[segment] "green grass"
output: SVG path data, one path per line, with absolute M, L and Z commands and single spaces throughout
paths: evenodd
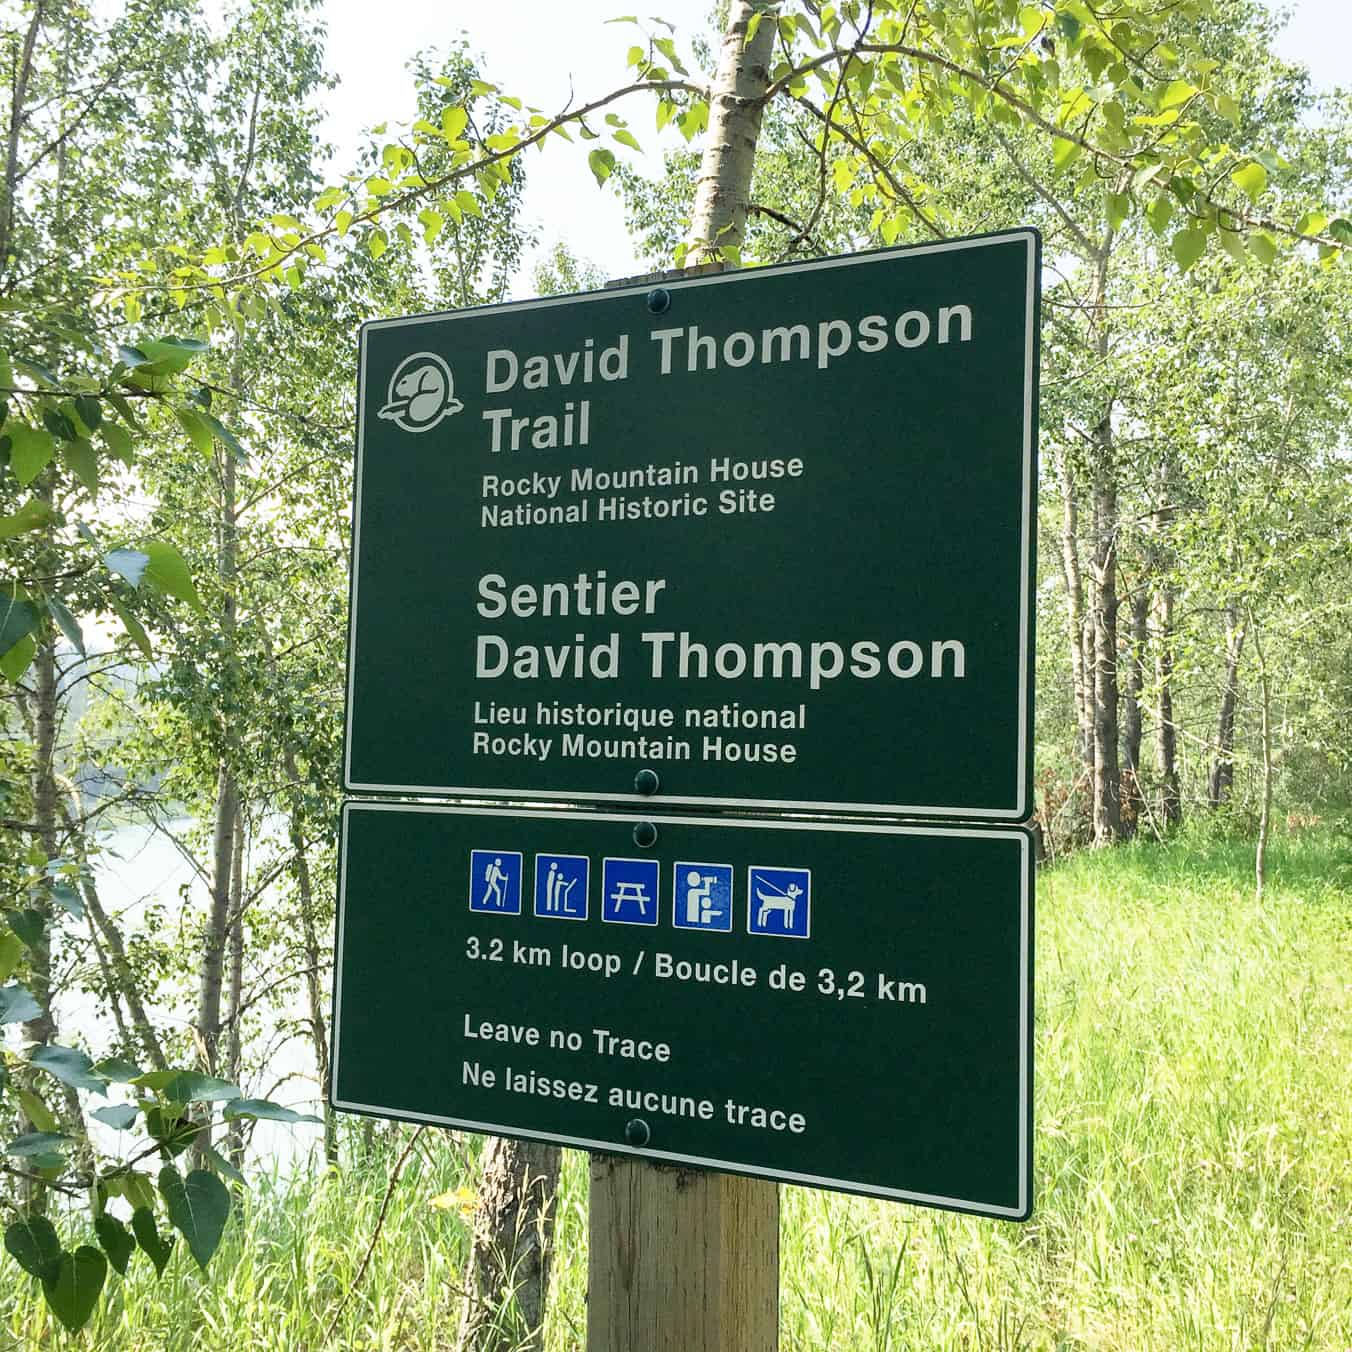
M 1042 874 L 1038 888 L 1036 1194 L 1034 1220 L 1017 1226 L 798 1189 L 782 1190 L 782 1348 L 930 1352 L 934 1349 L 1092 1349 L 1120 1351 L 1352 1349 L 1352 837 L 1332 826 L 1274 840 L 1265 903 L 1254 902 L 1250 845 L 1193 839 L 1076 857 Z M 106 1350 L 316 1349 L 364 1255 L 404 1127 L 365 1163 L 301 1186 L 255 1185 L 206 1280 L 179 1253 L 159 1284 L 140 1258 L 79 1345 Z M 352 1351 L 454 1347 L 459 1275 L 469 1240 L 464 1219 L 429 1199 L 473 1180 L 473 1159 L 431 1135 L 400 1181 L 368 1273 L 343 1310 L 331 1346 Z M 550 1352 L 581 1348 L 585 1316 L 585 1159 L 569 1154 L 559 1204 L 559 1250 L 547 1342 Z M 24 1348 L 77 1344 L 54 1331 L 28 1280 L 6 1259 L 0 1284 L 0 1328 Z
M 1041 876 L 1038 892 L 1035 1219 L 1020 1228 L 795 1190 L 785 1192 L 783 1341 L 786 1348 L 975 1349 L 1348 1349 L 1352 1340 L 1352 841 L 1327 830 L 1275 842 L 1265 903 L 1253 901 L 1251 846 L 1194 841 L 1081 855 Z

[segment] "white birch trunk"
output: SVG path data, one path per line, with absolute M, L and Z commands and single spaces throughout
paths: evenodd
M 748 25 L 758 11 L 752 0 L 733 0 L 711 93 L 708 135 L 697 181 L 686 266 L 720 260 L 720 249 L 740 247 L 744 235 L 756 150 L 763 113 L 762 99 L 769 84 L 769 63 L 776 26 L 776 15 L 768 13 L 747 43 Z

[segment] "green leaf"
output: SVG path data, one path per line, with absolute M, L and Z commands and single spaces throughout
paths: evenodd
M 214 444 L 211 431 L 197 411 L 184 407 L 177 407 L 174 411 L 178 421 L 197 451 L 207 458 L 212 458 Z
M 183 1235 L 195 1260 L 203 1270 L 218 1247 L 230 1207 L 229 1191 L 216 1175 L 204 1170 L 193 1170 L 184 1180 L 172 1165 L 166 1165 L 159 1175 L 159 1190 L 165 1201 L 170 1221 Z
M 82 1245 L 72 1254 L 63 1252 L 55 1275 L 44 1279 L 43 1288 L 47 1303 L 67 1330 L 73 1333 L 81 1329 L 92 1315 L 107 1276 L 107 1261 L 101 1251 L 89 1245 Z
M 1058 136 L 1053 143 L 1052 151 L 1054 168 L 1059 171 L 1067 169 L 1079 156 L 1081 152 L 1078 144 L 1071 140 Z
M 204 1152 L 206 1158 L 218 1172 L 241 1186 L 247 1186 L 247 1181 L 245 1177 L 232 1163 L 213 1147 L 207 1146 Z
M 1266 169 L 1256 161 L 1250 162 L 1233 171 L 1230 176 L 1232 181 L 1246 194 L 1251 201 L 1256 201 L 1267 188 L 1268 178 Z
M 76 397 L 73 402 L 75 411 L 81 422 L 89 433 L 97 432 L 102 422 L 102 405 L 98 399 L 90 396 L 81 395 Z
M 606 148 L 596 148 L 588 154 L 588 164 L 599 186 L 603 185 L 613 170 L 615 163 L 615 157 L 612 151 Z
M 33 602 L 20 595 L 17 587 L 12 583 L 0 583 L 0 652 L 6 652 L 22 639 L 38 631 L 41 626 L 41 612 Z
M 459 140 L 468 123 L 468 112 L 464 107 L 458 106 L 444 108 L 442 115 L 442 134 L 448 143 Z
M 418 219 L 423 227 L 424 239 L 427 244 L 432 244 L 442 232 L 445 226 L 445 219 L 441 213 L 429 207 L 421 210 L 418 215 Z
M 133 442 L 128 432 L 118 424 L 105 422 L 100 429 L 100 434 L 112 454 L 129 467 L 134 463 Z
M 42 912 L 32 909 L 26 908 L 16 911 L 7 913 L 6 919 L 14 933 L 31 949 L 35 948 L 42 938 L 46 924 L 46 919 Z
M 72 474 L 84 485 L 92 497 L 96 497 L 99 489 L 99 474 L 97 454 L 91 442 L 82 438 L 78 438 L 63 445 L 61 452 L 63 461 Z
M 122 1275 L 126 1273 L 130 1259 L 136 1247 L 135 1241 L 124 1225 L 116 1218 L 107 1214 L 102 1214 L 94 1222 L 94 1229 L 100 1245 L 114 1268 Z
M 124 578 L 135 588 L 139 588 L 144 574 L 150 562 L 149 554 L 141 551 L 129 549 L 116 549 L 104 554 L 103 561 L 106 567 Z
M 375 229 L 367 236 L 367 245 L 369 253 L 373 260 L 378 260 L 388 248 L 388 238 L 383 230 Z
M 46 366 L 34 360 L 17 356 L 12 357 L 13 366 L 20 372 L 28 376 L 41 386 L 51 388 L 59 384 L 57 376 Z
M 1215 98 L 1215 106 L 1218 113 L 1234 125 L 1238 125 L 1240 121 L 1240 108 L 1234 98 L 1225 94 L 1218 94 Z
M 47 606 L 64 635 L 82 655 L 86 653 L 82 632 L 75 618 L 64 604 L 55 598 L 48 598 Z M 62 903 L 69 912 L 77 918 L 83 918 L 83 907 L 74 891 L 66 885 L 62 885 L 75 899 L 75 909 L 63 901 Z
M 114 599 L 110 604 L 122 624 L 125 631 L 145 658 L 149 659 L 153 658 L 153 650 L 148 636 L 143 626 L 121 603 Z
M 189 1073 L 171 1069 L 165 1069 L 148 1072 L 143 1072 L 130 1081 L 135 1087 L 148 1090 L 157 1093 L 167 1084 L 180 1075 Z
M 25 946 L 16 934 L 0 932 L 0 982 L 7 981 L 16 969 L 23 955 Z
M 1176 232 L 1171 239 L 1171 252 L 1182 270 L 1186 272 L 1204 253 L 1206 245 L 1206 236 L 1200 229 L 1186 228 Z
M 123 1195 L 134 1210 L 142 1208 L 149 1209 L 153 1212 L 157 1196 L 152 1179 L 144 1173 L 130 1172 L 121 1176 Z
M 140 1206 L 133 1211 L 131 1226 L 132 1232 L 141 1248 L 151 1260 L 158 1276 L 162 1276 L 170 1257 L 174 1241 L 172 1237 L 162 1239 L 158 1231 L 153 1210 L 148 1206 Z
M 139 1087 L 148 1087 L 154 1089 L 172 1102 L 178 1103 L 201 1102 L 226 1102 L 241 1098 L 241 1092 L 238 1087 L 226 1081 L 189 1071 L 154 1072 L 138 1078 L 134 1083 Z M 161 1079 L 166 1073 L 169 1078 Z
M 1184 80 L 1175 80 L 1166 87 L 1160 99 L 1159 108 L 1163 111 L 1182 106 L 1199 91 L 1196 87 Z
M 69 882 L 59 881 L 51 884 L 50 892 L 53 898 L 62 909 L 76 919 L 83 919 L 85 911 L 82 899 L 74 887 Z
M 30 1063 L 48 1072 L 63 1083 L 75 1088 L 106 1094 L 107 1085 L 105 1081 L 91 1074 L 92 1062 L 88 1056 L 76 1049 L 49 1044 L 34 1051 L 30 1057 Z
M 688 71 L 681 60 L 673 39 L 669 37 L 658 36 L 653 39 L 653 44 L 671 63 L 674 69 L 681 75 L 689 75 Z M 807 21 L 800 16 L 798 20 L 799 25 L 806 25 Z M 809 34 L 813 33 L 811 27 L 807 25 Z
M 211 413 L 199 413 L 198 416 L 210 431 L 213 437 L 241 462 L 247 460 L 247 454 L 243 447 L 232 432 Z
M 123 1131 L 130 1129 L 135 1123 L 139 1115 L 139 1109 L 134 1105 L 109 1105 L 109 1106 L 93 1110 L 90 1115 L 95 1119 L 114 1130 Z
M 42 528 L 54 518 L 52 508 L 40 498 L 31 498 L 15 513 L 0 518 L 0 540 L 9 539 L 26 532 Z
M 55 1228 L 46 1217 L 30 1214 L 6 1227 L 4 1238 L 5 1248 L 25 1272 L 40 1279 L 55 1273 L 62 1254 L 62 1247 Z
M 106 1058 L 94 1064 L 93 1071 L 111 1081 L 119 1083 L 130 1083 L 143 1074 L 142 1070 L 132 1062 L 118 1058 Z
M 0 1025 L 26 1022 L 41 1017 L 42 1011 L 32 994 L 24 987 L 15 983 L 0 987 Z
M 1066 12 L 1062 12 L 1056 15 L 1056 25 L 1068 42 L 1073 45 L 1080 36 L 1082 29 L 1081 21 L 1072 14 Z
M 1249 260 L 1244 238 L 1239 232 L 1222 228 L 1218 232 L 1219 239 L 1226 253 L 1239 262 L 1247 264 Z
M 299 1113 L 266 1100 L 238 1099 L 228 1104 L 223 1111 L 223 1117 L 227 1120 L 238 1118 L 248 1118 L 274 1121 L 291 1124 L 303 1122 L 322 1125 L 322 1119 L 313 1115 Z
M 178 1156 L 194 1143 L 203 1129 L 202 1124 L 189 1117 L 182 1111 L 173 1111 L 159 1107 L 146 1109 L 145 1122 L 146 1131 L 159 1145 L 167 1157 Z
M 1109 229 L 1114 232 L 1118 231 L 1126 219 L 1130 211 L 1130 196 L 1124 193 L 1106 192 L 1105 197 L 1105 204 L 1106 216 Z
M 617 142 L 629 147 L 641 153 L 642 149 L 640 144 L 630 131 L 626 129 L 620 129 L 613 132 L 613 139 Z
M 164 592 L 191 605 L 194 609 L 204 613 L 204 608 L 199 598 L 187 566 L 179 552 L 171 545 L 164 541 L 152 540 L 143 547 L 149 561 L 143 572 L 142 579 Z
M 18 682 L 28 668 L 36 654 L 37 648 L 36 639 L 31 635 L 22 639 L 0 657 L 0 672 L 12 682 Z
M 11 467 L 20 484 L 26 486 L 34 481 L 52 459 L 55 443 L 50 431 L 10 421 L 6 425 L 6 432 L 11 441 L 10 456 Z
M 60 1125 L 56 1117 L 38 1095 L 28 1090 L 22 1089 L 16 1092 L 19 1103 L 26 1117 L 36 1126 L 39 1131 L 57 1133 Z
M 76 439 L 77 433 L 73 422 L 63 410 L 48 407 L 43 409 L 42 414 L 43 423 L 54 438 L 60 441 L 68 441 Z
M 1275 260 L 1278 250 L 1275 238 L 1267 232 L 1261 231 L 1255 231 L 1249 236 L 1248 245 L 1249 251 L 1253 258 L 1263 266 L 1268 266 Z
M 27 1158 L 40 1155 L 57 1150 L 73 1140 L 71 1136 L 65 1133 L 49 1131 L 38 1131 L 23 1134 L 13 1139 L 6 1147 L 6 1153 L 19 1158 Z

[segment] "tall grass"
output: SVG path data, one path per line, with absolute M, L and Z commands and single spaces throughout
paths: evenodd
M 1308 1348 L 1344 1352 L 1352 1342 L 1352 836 L 1327 826 L 1274 841 L 1264 904 L 1253 901 L 1251 846 L 1195 838 L 1075 857 L 1043 874 L 1038 890 L 1036 1211 L 1030 1224 L 1018 1226 L 799 1189 L 783 1189 L 781 1315 L 783 1348 L 890 1352 L 973 1349 L 1123 1352 Z M 72 1346 L 125 1350 L 439 1349 L 453 1347 L 468 1229 L 450 1194 L 473 1187 L 475 1144 L 428 1132 L 399 1180 L 366 1276 L 347 1299 L 385 1196 L 391 1164 L 412 1130 L 397 1126 L 354 1160 L 344 1171 L 288 1186 L 264 1180 L 249 1191 L 206 1280 L 180 1252 L 161 1283 L 138 1258 L 79 1344 L 54 1328 L 31 1284 L 7 1258 L 0 1267 L 0 1328 L 21 1348 Z M 549 1352 L 581 1348 L 585 1323 L 586 1159 L 569 1154 L 558 1204 L 559 1241 L 547 1338 Z

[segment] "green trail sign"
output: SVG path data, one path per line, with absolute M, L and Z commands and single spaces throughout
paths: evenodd
M 1039 242 L 1023 230 L 981 238 L 366 325 L 362 332 L 345 787 L 354 792 L 632 802 L 635 771 L 657 771 L 665 803 L 1019 820 L 1029 812 Z
M 331 1095 L 336 1108 L 688 1164 L 1013 1219 L 1030 1214 L 1032 863 L 1029 834 L 1017 827 L 950 828 L 655 817 L 656 844 L 636 847 L 633 815 L 352 803 L 343 812 Z

